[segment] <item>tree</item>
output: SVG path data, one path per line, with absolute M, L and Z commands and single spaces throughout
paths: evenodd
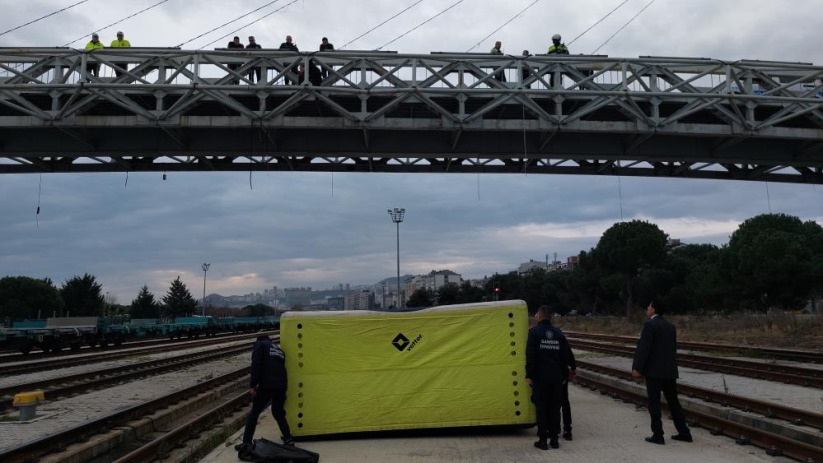
M 764 214 L 745 220 L 732 235 L 721 261 L 722 275 L 738 297 L 741 307 L 764 310 L 774 307 L 793 309 L 802 305 L 817 290 L 821 289 L 823 277 L 823 227 L 814 222 L 802 222 L 799 218 L 783 214 Z
M 8 276 L 0 279 L 0 320 L 7 319 L 32 319 L 50 316 L 61 311 L 63 303 L 58 290 L 49 278 L 37 279 L 24 276 Z
M 270 306 L 263 304 L 259 303 L 252 305 L 248 305 L 243 308 L 244 313 L 248 313 L 248 316 L 268 316 L 274 314 L 274 308 Z
M 178 275 L 178 277 L 171 283 L 168 293 L 162 298 L 167 311 L 166 315 L 172 318 L 193 314 L 196 310 L 198 304 Z
M 85 274 L 81 277 L 75 276 L 65 282 L 61 288 L 60 293 L 65 304 L 65 316 L 99 316 L 103 315 L 105 304 L 105 300 L 102 291 L 102 286 L 96 282 L 96 278 L 89 274 Z
M 634 220 L 633 221 L 617 223 L 604 232 L 594 251 L 594 258 L 607 270 L 619 276 L 625 291 L 624 296 L 626 303 L 626 316 L 630 318 L 634 309 L 634 301 L 633 294 L 635 281 L 641 271 L 657 266 L 666 256 L 666 245 L 668 236 L 655 225 L 646 221 Z
M 484 296 L 484 292 L 482 288 L 476 287 L 471 285 L 471 283 L 467 281 L 463 281 L 460 285 L 456 301 L 454 302 L 460 304 L 467 303 L 480 302 Z
M 156 301 L 155 296 L 151 293 L 145 284 L 140 290 L 136 298 L 131 303 L 130 314 L 132 319 L 149 318 L 160 318 L 160 304 Z
M 438 289 L 437 292 L 438 295 L 436 303 L 439 305 L 445 305 L 454 304 L 457 302 L 460 289 L 457 284 L 446 284 Z
M 424 288 L 419 288 L 411 294 L 406 304 L 407 307 L 428 307 L 433 305 L 433 301 L 434 297 L 433 292 L 428 290 Z

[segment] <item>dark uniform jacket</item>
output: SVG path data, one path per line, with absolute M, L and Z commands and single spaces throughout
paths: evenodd
M 292 42 L 293 43 L 285 42 L 284 42 L 280 44 L 279 50 L 284 50 L 297 52 L 299 51 L 297 46 Z
M 254 346 L 252 357 L 250 388 L 287 389 L 287 376 L 285 366 L 285 355 L 278 345 L 274 344 L 270 339 L 264 338 L 257 341 Z
M 632 368 L 647 377 L 656 379 L 671 380 L 678 378 L 678 374 L 676 354 L 676 328 L 661 315 L 657 315 L 645 322 L 637 347 Z
M 567 340 L 561 330 L 551 325 L 550 320 L 543 320 L 529 330 L 526 347 L 526 377 L 538 383 L 548 382 L 553 383 L 561 383 L 568 374 L 570 349 Z

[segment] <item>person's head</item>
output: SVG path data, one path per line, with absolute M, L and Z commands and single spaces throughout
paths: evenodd
M 648 306 L 646 310 L 647 317 L 651 317 L 654 315 L 663 315 L 665 312 L 665 306 L 660 298 L 655 298 L 650 301 Z
M 234 36 L 233 41 L 233 42 L 238 44 L 240 43 L 240 39 L 239 36 Z
M 528 50 L 523 50 L 522 55 L 522 56 L 526 57 L 531 56 L 531 55 Z
M 554 34 L 552 37 L 552 41 L 554 45 L 559 45 L 561 42 L 561 35 L 559 34 Z
M 250 36 L 249 35 L 248 40 L 250 44 L 254 44 L 255 42 L 255 38 L 254 36 Z
M 116 35 L 118 40 L 123 40 L 124 38 L 124 33 L 122 31 L 118 31 Z
M 286 43 L 292 43 L 292 36 L 288 35 L 286 37 Z
M 321 39 L 323 44 L 327 44 L 328 42 L 328 38 L 326 37 L 324 37 Z
M 91 41 L 96 43 L 97 42 L 99 41 L 99 35 L 97 33 L 93 33 L 91 37 Z
M 500 49 L 502 46 L 502 42 L 500 41 L 496 41 L 495 44 L 495 48 Z
M 545 320 L 551 320 L 553 314 L 553 310 L 547 305 L 541 305 L 535 314 L 535 319 L 539 322 Z

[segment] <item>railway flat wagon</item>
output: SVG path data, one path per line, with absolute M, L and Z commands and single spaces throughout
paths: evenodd
M 344 311 L 340 312 L 287 312 L 281 318 L 281 345 L 286 353 L 288 376 L 287 414 L 294 436 L 305 436 L 368 432 L 485 426 L 531 426 L 535 421 L 534 409 L 530 401 L 530 389 L 525 380 L 525 349 L 528 327 L 528 310 L 523 300 L 433 307 L 411 312 Z

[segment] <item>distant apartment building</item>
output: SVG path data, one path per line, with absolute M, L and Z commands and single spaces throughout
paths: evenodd
M 567 259 L 566 266 L 569 270 L 579 265 L 579 256 L 575 255 L 576 256 L 569 256 Z
M 301 287 L 297 288 L 284 288 L 285 298 L 285 303 L 286 307 L 293 307 L 310 305 L 312 301 L 311 296 L 311 287 Z
M 326 303 L 329 310 L 336 311 L 340 311 L 345 310 L 345 296 L 331 296 L 326 299 Z
M 523 263 L 520 264 L 517 271 L 519 275 L 523 275 L 531 272 L 538 269 L 543 270 L 549 270 L 549 266 L 547 262 L 530 259 L 529 262 Z
M 352 293 L 345 296 L 345 310 L 374 310 L 375 300 L 374 293 L 368 290 L 361 291 Z

